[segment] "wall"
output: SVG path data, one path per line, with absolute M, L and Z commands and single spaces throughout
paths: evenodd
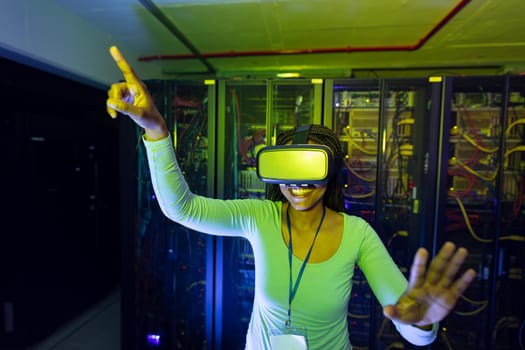
M 108 52 L 109 46 L 118 44 L 130 61 L 135 61 L 136 55 L 133 50 L 118 42 L 111 36 L 67 11 L 52 0 L 25 0 L 23 1 L 0 1 L 0 21 L 2 29 L 0 33 L 0 56 L 25 63 L 61 76 L 94 86 L 104 87 L 121 78 L 120 74 Z M 135 69 L 139 68 L 144 77 L 157 72 L 156 68 L 149 65 L 136 64 Z
M 0 185 L 2 189 L 0 216 L 1 225 L 0 244 L 0 349 L 23 349 L 43 338 L 105 296 L 119 284 L 120 250 L 119 234 L 118 139 L 118 125 L 105 114 L 106 92 L 43 72 L 8 60 L 0 59 L 0 112 L 2 163 L 0 174 Z

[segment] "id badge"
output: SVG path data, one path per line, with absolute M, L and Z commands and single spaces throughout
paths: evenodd
M 307 350 L 308 348 L 306 334 L 306 329 L 302 327 L 282 327 L 284 328 L 270 329 L 270 340 L 271 350 Z

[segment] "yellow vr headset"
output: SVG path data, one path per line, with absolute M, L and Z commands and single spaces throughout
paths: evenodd
M 308 134 L 310 125 L 296 128 L 293 144 L 287 145 L 270 146 L 262 148 L 257 155 L 257 175 L 262 182 L 273 184 L 283 184 L 301 186 L 301 185 L 322 184 L 328 182 L 332 174 L 334 159 L 333 154 L 329 147 L 322 145 L 307 144 Z

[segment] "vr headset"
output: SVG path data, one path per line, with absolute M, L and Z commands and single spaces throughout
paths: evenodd
M 268 146 L 261 149 L 257 155 L 257 175 L 262 182 L 273 184 L 282 184 L 300 186 L 305 186 L 315 184 L 322 184 L 327 183 L 331 176 L 333 171 L 334 156 L 330 148 L 324 145 L 317 145 L 307 144 L 310 125 L 297 127 L 292 144 L 288 145 Z

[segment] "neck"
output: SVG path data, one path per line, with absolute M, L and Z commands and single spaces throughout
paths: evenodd
M 308 231 L 313 230 L 317 228 L 322 217 L 324 208 L 324 204 L 320 200 L 315 206 L 309 209 L 305 210 L 297 210 L 292 206 L 288 202 L 288 208 L 287 208 L 289 215 L 291 224 L 300 230 L 304 229 Z

